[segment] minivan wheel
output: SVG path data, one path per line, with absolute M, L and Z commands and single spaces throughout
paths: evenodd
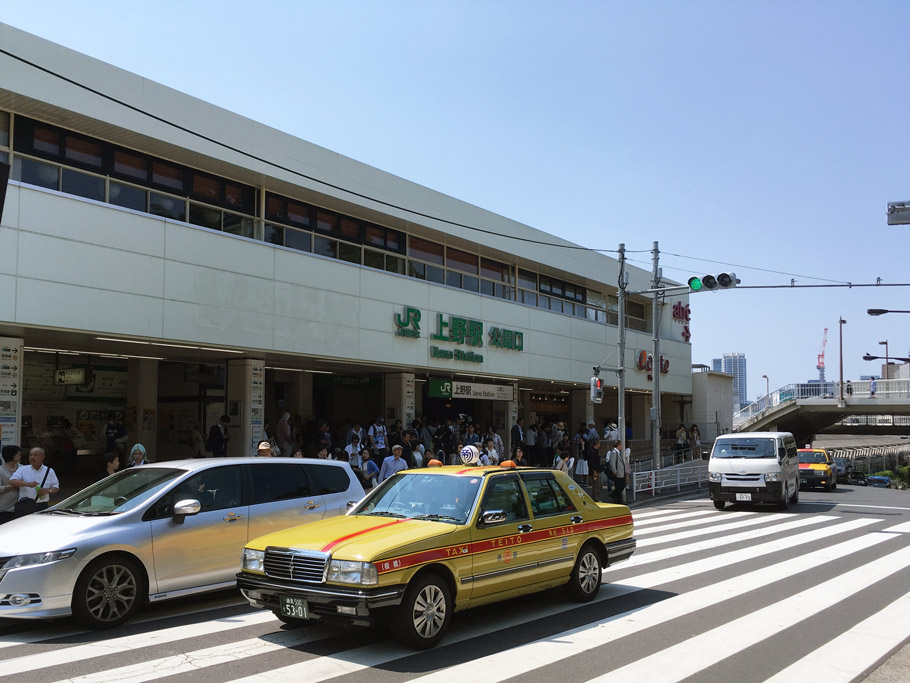
M 403 601 L 392 617 L 390 625 L 395 638 L 404 645 L 416 649 L 425 649 L 435 646 L 441 639 L 447 630 L 452 617 L 453 604 L 449 587 L 441 577 L 434 573 L 428 573 L 416 578 L 407 588 Z
M 75 616 L 81 621 L 94 628 L 113 628 L 128 620 L 146 597 L 145 579 L 136 562 L 126 557 L 100 558 L 89 565 L 82 573 L 76 583 L 72 599 L 72 609 Z
M 794 491 L 793 495 L 790 497 L 789 501 L 791 505 L 795 505 L 798 503 L 799 497 L 799 487 L 797 486 Z
M 790 497 L 787 492 L 786 488 L 784 488 L 781 499 L 778 502 L 778 508 L 785 511 L 789 508 L 790 502 Z
M 714 507 L 718 510 L 723 510 L 725 507 L 725 501 L 721 500 L 715 500 L 713 501 Z

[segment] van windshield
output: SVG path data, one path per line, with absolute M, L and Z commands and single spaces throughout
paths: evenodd
M 719 440 L 715 443 L 711 458 L 776 458 L 775 440 L 768 438 L 744 438 L 733 440 Z

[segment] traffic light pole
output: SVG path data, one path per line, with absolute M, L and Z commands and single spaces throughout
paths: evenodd
M 618 303 L 618 324 L 617 341 L 618 353 L 617 404 L 617 426 L 621 443 L 620 453 L 624 453 L 626 445 L 625 410 L 625 292 L 626 288 L 625 269 L 625 244 L 619 243 L 619 267 L 617 299 Z
M 660 355 L 660 339 L 659 330 L 661 297 L 658 242 L 654 241 L 652 252 L 652 288 L 654 289 L 652 309 L 652 330 L 653 334 L 652 367 L 652 409 L 651 413 L 652 433 L 652 469 L 657 470 L 661 468 L 660 455 L 661 411 L 660 384 L 661 368 Z

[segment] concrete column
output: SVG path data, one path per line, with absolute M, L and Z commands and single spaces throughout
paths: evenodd
M 157 462 L 157 440 L 159 415 L 158 410 L 158 360 L 130 359 L 128 365 L 127 407 L 124 425 L 127 429 L 129 447 L 136 443 L 141 443 L 146 449 L 147 458 L 151 462 Z
M 571 433 L 574 434 L 577 429 L 579 424 L 583 421 L 586 425 L 594 420 L 594 405 L 590 400 L 590 389 L 574 389 L 571 393 Z
M 255 456 L 258 443 L 263 438 L 264 416 L 264 396 L 265 366 L 264 361 L 252 359 L 232 359 L 227 362 L 226 411 L 231 420 L 228 430 L 230 437 L 227 452 L 229 457 Z
M 511 453 L 513 445 L 511 442 L 511 429 L 517 422 L 519 415 L 521 393 L 519 389 L 518 383 L 513 383 L 513 400 L 507 403 L 506 418 L 506 424 L 501 436 L 508 453 Z M 527 414 L 530 410 L 529 406 L 521 406 L 523 413 Z M 528 422 L 525 418 L 525 427 L 528 427 Z
M 306 372 L 297 372 L 295 378 L 294 387 L 293 406 L 304 422 L 315 419 L 313 404 L 313 374 Z
M 22 397 L 24 393 L 24 368 L 25 362 L 24 339 L 18 338 L 0 337 L 0 364 L 14 369 L 9 370 L 0 377 L 0 398 L 11 407 L 3 412 L 4 417 L 0 422 L 0 441 L 4 444 L 21 444 L 22 412 Z M 23 459 L 27 462 L 27 456 Z
M 416 404 L 415 393 L 416 385 L 413 373 L 390 373 L 385 375 L 385 413 L 387 421 L 400 419 L 407 428 L 415 418 Z

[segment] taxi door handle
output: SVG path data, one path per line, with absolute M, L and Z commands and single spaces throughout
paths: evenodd
M 521 533 L 526 533 L 531 531 L 533 527 L 529 524 L 522 524 L 517 527 L 517 530 Z
M 308 502 L 304 504 L 304 508 L 308 510 L 313 510 L 321 506 L 319 505 L 321 504 L 311 501 Z
M 230 522 L 234 522 L 243 519 L 243 515 L 239 515 L 235 513 L 231 513 L 223 517 L 224 521 Z
M 569 519 L 572 524 L 576 524 L 580 523 L 584 520 L 581 516 L 577 515 L 573 516 Z

